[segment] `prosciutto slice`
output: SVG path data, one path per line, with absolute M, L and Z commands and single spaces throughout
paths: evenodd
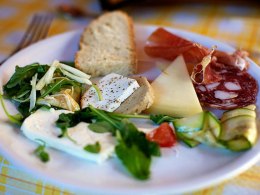
M 245 59 L 248 55 L 248 52 L 242 50 L 238 50 L 233 53 L 234 54 L 229 54 L 225 52 L 217 50 L 216 50 L 213 55 L 217 58 L 218 63 L 220 63 L 224 64 L 228 66 L 234 66 L 240 69 L 241 71 L 246 70 L 248 69 L 249 65 L 248 61 Z
M 150 35 L 148 39 L 144 48 L 146 54 L 152 57 L 162 58 L 168 60 L 173 61 L 178 55 L 183 55 L 184 59 L 187 64 L 191 64 L 194 66 L 200 63 L 206 55 L 207 56 L 211 51 L 211 50 L 199 44 L 186 39 L 174 34 L 173 34 L 162 28 L 158 28 Z M 234 66 L 238 68 L 242 71 L 248 69 L 249 65 L 248 61 L 245 59 L 248 55 L 247 51 L 239 50 L 235 51 L 232 55 L 226 52 L 215 50 L 212 55 L 212 59 L 216 59 L 214 60 L 218 63 L 227 66 Z
M 144 48 L 146 54 L 152 57 L 162 58 L 168 60 L 173 60 L 178 56 L 182 54 L 184 58 L 186 63 L 191 63 L 196 64 L 200 62 L 203 58 L 203 57 L 209 53 L 209 50 L 201 45 L 185 39 L 169 32 L 162 28 L 159 28 L 153 32 L 149 37 Z

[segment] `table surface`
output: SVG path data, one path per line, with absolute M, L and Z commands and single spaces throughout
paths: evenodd
M 136 23 L 166 26 L 183 29 L 211 37 L 227 43 L 237 48 L 241 48 L 249 51 L 251 58 L 258 64 L 260 64 L 260 15 L 259 8 L 251 6 L 227 5 L 216 5 L 191 4 L 181 5 L 177 5 L 154 7 L 127 7 L 121 8 L 130 14 Z M 50 0 L 41 1 L 33 0 L 1 0 L 0 5 L 0 61 L 6 57 L 15 47 L 21 38 L 33 14 L 40 12 L 50 12 L 55 13 L 55 7 L 62 3 L 67 3 L 79 6 L 83 9 L 100 13 L 101 9 L 97 1 L 93 0 L 77 0 L 73 1 L 65 0 L 54 1 Z M 47 195 L 50 194 L 54 195 L 63 194 L 79 194 L 73 191 L 66 187 L 58 187 L 52 184 L 48 181 L 29 174 L 9 162 L 4 156 L 0 155 L 0 194 L 43 194 Z M 232 179 L 210 188 L 191 193 L 189 194 L 260 194 L 260 161 L 247 171 Z M 64 32 L 77 29 L 81 29 L 87 25 L 91 20 L 91 18 L 72 19 L 65 17 L 57 16 L 53 22 L 48 36 L 50 36 Z

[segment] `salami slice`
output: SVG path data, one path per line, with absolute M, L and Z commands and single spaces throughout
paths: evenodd
M 258 89 L 257 81 L 249 74 L 245 71 L 241 71 L 235 67 L 231 69 L 226 69 L 218 74 L 223 78 L 221 80 L 208 84 L 200 84 L 194 83 L 194 86 L 197 93 L 199 99 L 202 105 L 205 106 L 219 109 L 228 110 L 249 105 L 255 103 Z

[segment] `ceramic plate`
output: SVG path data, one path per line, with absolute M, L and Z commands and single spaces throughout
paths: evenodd
M 236 175 L 244 171 L 257 162 L 260 156 L 260 143 L 259 138 L 254 148 L 248 151 L 236 153 L 221 149 L 212 148 L 205 146 L 201 146 L 191 149 L 180 143 L 176 147 L 169 149 L 162 149 L 162 158 L 153 158 L 151 169 L 151 178 L 147 181 L 139 181 L 131 177 L 121 164 L 119 160 L 115 158 L 110 159 L 102 165 L 98 165 L 63 153 L 52 149 L 48 149 L 51 159 L 48 163 L 44 164 L 31 153 L 38 146 L 25 138 L 21 133 L 18 128 L 9 124 L 3 113 L 2 107 L 0 109 L 0 147 L 1 153 L 16 165 L 22 167 L 29 172 L 48 179 L 56 185 L 60 185 L 71 190 L 76 190 L 84 192 L 88 192 L 110 194 L 163 194 L 188 192 L 211 186 Z M 81 31 L 75 31 L 56 36 L 37 43 L 19 52 L 3 64 L 0 69 L 0 83 L 5 84 L 13 73 L 16 65 L 23 66 L 34 62 L 47 63 L 51 63 L 54 59 L 72 61 L 77 50 Z M 232 47 L 207 37 L 175 29 L 168 28 L 168 30 L 209 47 L 213 45 L 217 45 L 218 49 L 230 52 L 235 51 Z M 149 61 L 142 48 L 145 41 L 149 34 L 157 28 L 154 26 L 140 26 L 136 25 L 136 38 L 139 61 Z M 260 83 L 260 69 L 255 63 L 250 60 L 251 65 L 249 71 Z M 151 67 L 151 70 L 147 69 L 143 74 L 150 76 L 157 73 L 155 69 Z M 6 101 L 9 111 L 15 113 L 14 107 L 11 103 Z M 258 93 L 257 107 L 260 108 L 260 98 Z

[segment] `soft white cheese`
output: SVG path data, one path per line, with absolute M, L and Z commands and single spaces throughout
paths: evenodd
M 68 129 L 68 134 L 72 141 L 66 137 L 60 138 L 57 136 L 61 134 L 61 130 L 57 127 L 56 127 L 55 123 L 61 113 L 67 113 L 70 111 L 60 110 L 43 110 L 39 109 L 33 114 L 26 118 L 22 125 L 21 129 L 25 136 L 34 141 L 37 141 L 37 139 L 43 140 L 47 146 L 63 151 L 81 158 L 100 163 L 105 160 L 113 154 L 116 141 L 114 137 L 109 133 L 96 133 L 88 129 L 88 124 L 81 122 L 76 126 Z M 101 146 L 101 151 L 98 153 L 92 153 L 88 152 L 83 149 L 86 145 L 94 144 L 98 141 Z
M 103 100 L 99 100 L 98 95 L 94 87 L 91 87 L 84 95 L 82 99 L 82 108 L 84 108 L 90 105 L 94 106 L 93 107 L 112 112 L 118 108 L 124 100 L 126 100 L 136 89 L 140 87 L 138 83 L 135 79 L 128 78 L 114 73 L 110 73 L 112 74 L 107 75 L 100 80 L 97 85 L 100 91 L 101 91 L 102 99 Z

